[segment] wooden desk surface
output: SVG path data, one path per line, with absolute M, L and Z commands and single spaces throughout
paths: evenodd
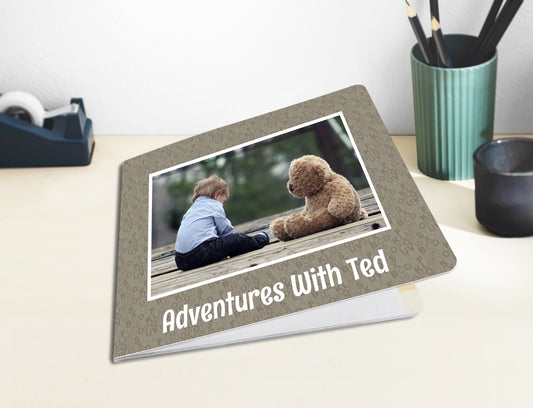
M 3 283 L 0 304 L 2 362 L 0 398 L 1 407 L 119 407 L 232 406 L 255 407 L 295 406 L 320 407 L 347 405 L 441 407 L 462 406 L 529 406 L 533 400 L 531 389 L 533 358 L 533 238 L 498 238 L 486 232 L 475 220 L 473 180 L 447 183 L 422 176 L 417 168 L 413 136 L 393 138 L 422 193 L 460 261 L 452 273 L 417 283 L 424 305 L 422 313 L 413 319 L 297 336 L 116 364 L 111 363 L 119 166 L 123 160 L 180 139 L 172 136 L 145 137 L 98 136 L 92 165 L 84 168 L 0 169 L 0 246 L 0 275 Z

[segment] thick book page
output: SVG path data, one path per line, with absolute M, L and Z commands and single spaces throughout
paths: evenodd
M 156 355 L 207 348 L 301 333 L 344 327 L 353 326 L 412 317 L 420 312 L 422 303 L 415 285 L 411 284 L 399 288 L 389 289 L 367 295 L 338 302 L 285 316 L 214 334 L 176 344 L 154 349 L 129 356 L 125 356 L 120 359 L 127 359 L 142 356 Z
M 450 271 L 455 265 L 456 259 L 405 166 L 364 87 L 354 86 L 315 99 L 189 138 L 126 161 L 122 167 L 114 342 L 114 359 L 184 342 L 404 285 Z M 187 214 L 200 214 L 191 205 L 194 185 L 215 173 L 225 180 L 229 190 L 211 198 L 211 207 L 227 218 L 222 224 L 225 231 L 232 222 L 236 232 L 254 241 L 244 253 L 231 253 L 227 259 L 211 259 L 207 265 L 193 264 L 181 267 L 175 262 L 176 234 Z M 181 253 L 181 261 L 194 262 L 214 254 L 194 228 L 185 234 L 189 242 L 201 241 L 199 257 Z M 197 250 L 186 243 L 181 251 Z M 271 236 L 267 245 L 263 233 Z M 240 241 L 231 248 L 244 246 Z

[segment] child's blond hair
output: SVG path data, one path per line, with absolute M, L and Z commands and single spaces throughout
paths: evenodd
M 198 197 L 202 196 L 206 196 L 213 199 L 215 195 L 218 191 L 222 191 L 225 195 L 229 195 L 229 189 L 227 183 L 221 178 L 215 175 L 208 178 L 198 181 L 195 186 L 193 195 L 192 199 L 193 203 Z

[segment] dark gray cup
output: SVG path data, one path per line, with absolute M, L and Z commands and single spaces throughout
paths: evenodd
M 477 220 L 490 231 L 501 236 L 516 237 L 533 235 L 533 139 L 521 138 L 510 138 L 491 141 L 480 146 L 473 155 L 474 163 L 476 214 Z

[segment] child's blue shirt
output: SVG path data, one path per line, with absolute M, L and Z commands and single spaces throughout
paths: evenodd
M 226 216 L 222 203 L 218 201 L 205 196 L 200 196 L 194 202 L 183 217 L 177 236 L 175 247 L 177 252 L 184 254 L 190 251 L 202 243 L 209 239 L 223 237 L 233 233 L 234 229 L 230 221 Z

